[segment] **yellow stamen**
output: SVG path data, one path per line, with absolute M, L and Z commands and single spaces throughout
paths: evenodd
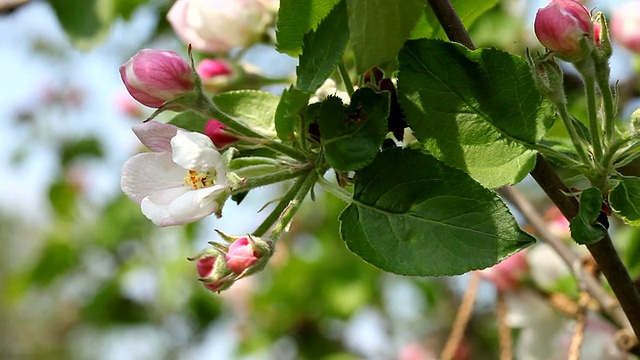
M 185 185 L 190 186 L 194 190 L 211 186 L 215 184 L 214 180 L 215 172 L 208 171 L 203 173 L 199 173 L 194 169 L 189 169 L 187 175 L 183 180 Z

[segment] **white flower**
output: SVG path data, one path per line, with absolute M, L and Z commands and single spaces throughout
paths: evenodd
M 219 216 L 222 205 L 228 196 L 230 185 L 226 172 L 226 166 L 211 140 L 205 135 L 194 132 L 189 132 L 172 125 L 152 121 L 132 127 L 133 131 L 143 144 L 153 151 L 136 155 L 123 164 L 121 183 L 121 188 L 126 195 L 141 206 L 142 213 L 159 226 L 181 225 L 195 221 L 214 213 Z
M 310 104 L 324 101 L 327 97 L 331 95 L 336 96 L 340 98 L 344 104 L 350 104 L 350 97 L 346 91 L 340 91 L 337 89 L 337 85 L 334 80 L 328 79 L 316 90 L 315 95 L 311 96 L 309 103 Z
M 177 0 L 167 14 L 167 18 L 177 35 L 186 43 L 191 44 L 194 49 L 207 53 L 218 54 L 223 54 L 236 47 L 246 47 L 260 41 L 267 28 L 272 21 L 275 15 L 274 9 L 269 10 L 264 3 L 258 0 Z

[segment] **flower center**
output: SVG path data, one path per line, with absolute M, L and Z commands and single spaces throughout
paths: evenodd
M 188 172 L 183 181 L 185 185 L 190 186 L 194 190 L 200 189 L 214 185 L 215 171 L 207 171 L 202 173 L 198 173 L 195 169 L 189 169 Z

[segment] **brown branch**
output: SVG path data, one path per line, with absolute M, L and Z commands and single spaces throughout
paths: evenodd
M 499 348 L 500 360 L 511 360 L 513 357 L 512 350 L 513 346 L 512 342 L 511 329 L 508 325 L 506 321 L 507 313 L 507 303 L 503 292 L 498 292 L 497 296 L 496 305 L 496 309 L 498 324 Z
M 451 332 L 440 355 L 439 360 L 451 360 L 459 347 L 469 320 L 471 316 L 475 301 L 478 287 L 480 280 L 479 272 L 472 272 L 470 275 L 470 280 L 455 318 Z
M 637 337 L 640 335 L 640 297 L 628 273 L 612 243 L 609 236 L 596 243 L 586 246 L 598 264 L 625 312 Z M 577 213 L 579 205 L 575 199 L 564 194 L 569 191 L 542 155 L 538 155 L 536 166 L 531 174 L 537 182 L 566 217 L 571 220 Z M 470 50 L 475 48 L 467 32 L 452 6 L 449 0 L 427 0 L 450 40 L 466 45 Z
M 581 347 L 584 340 L 584 334 L 586 325 L 587 313 L 587 306 L 590 299 L 588 292 L 582 290 L 580 297 L 577 315 L 577 321 L 571 341 L 569 351 L 568 360 L 580 360 Z

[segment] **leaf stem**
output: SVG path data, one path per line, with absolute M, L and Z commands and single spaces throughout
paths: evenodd
M 349 192 L 326 180 L 323 176 L 319 176 L 318 180 L 318 184 L 326 191 L 330 193 L 340 199 L 348 203 L 352 203 L 352 196 Z
M 563 104 L 558 104 L 557 109 L 561 119 L 564 125 L 567 130 L 571 140 L 578 154 L 584 165 L 592 164 L 590 158 L 585 148 L 581 139 L 578 135 L 576 130 L 573 124 L 571 116 L 568 111 L 566 104 L 562 103 Z
M 353 96 L 354 91 L 354 87 L 349 75 L 348 69 L 346 67 L 343 60 L 338 65 L 338 69 L 347 92 L 350 97 Z

